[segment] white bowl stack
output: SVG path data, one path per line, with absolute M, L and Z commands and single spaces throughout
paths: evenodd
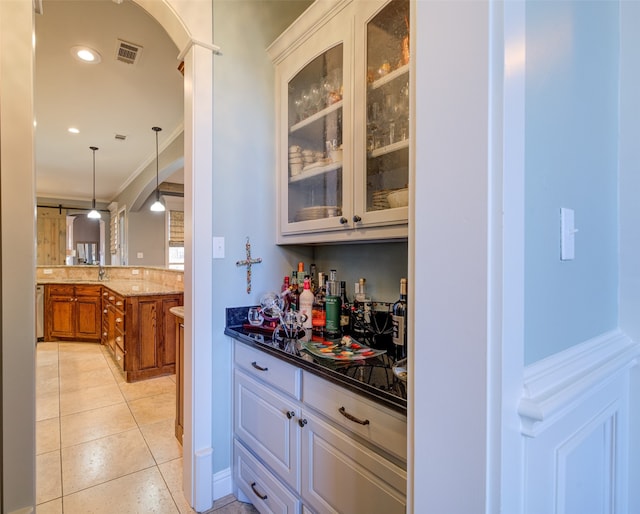
M 289 160 L 290 174 L 292 177 L 297 175 L 301 172 L 304 165 L 303 160 L 303 156 L 301 147 L 296 145 L 289 146 Z

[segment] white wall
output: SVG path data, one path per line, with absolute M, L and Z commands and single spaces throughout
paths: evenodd
M 0 1 L 0 152 L 0 203 L 2 260 L 1 265 L 2 351 L 2 505 L 1 512 L 11 512 L 35 506 L 35 264 L 35 184 L 33 134 L 33 81 L 32 4 L 31 0 Z

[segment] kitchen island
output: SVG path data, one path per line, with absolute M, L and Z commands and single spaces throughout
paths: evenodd
M 234 441 L 233 473 L 237 496 L 254 504 L 260 511 L 367 512 L 406 513 L 406 473 L 407 451 L 406 395 L 405 383 L 392 372 L 392 360 L 387 354 L 376 354 L 366 359 L 339 361 L 314 355 L 298 340 L 281 341 L 253 331 L 245 326 L 247 307 L 227 309 L 227 324 L 225 332 L 233 344 L 233 419 Z
M 37 284 L 45 286 L 44 303 L 45 341 L 96 341 L 108 347 L 116 363 L 123 372 L 128 383 L 159 376 L 175 373 L 176 357 L 176 318 L 170 314 L 170 308 L 183 305 L 183 285 L 181 272 L 153 268 L 105 267 L 107 279 L 98 280 L 98 266 L 84 267 L 37 267 Z

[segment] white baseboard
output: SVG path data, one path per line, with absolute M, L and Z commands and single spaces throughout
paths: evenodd
M 214 474 L 213 479 L 213 492 L 214 496 L 213 499 L 214 501 L 229 495 L 233 493 L 232 472 L 231 467 L 228 468 Z

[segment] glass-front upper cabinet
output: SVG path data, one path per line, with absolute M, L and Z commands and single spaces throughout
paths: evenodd
M 409 124 L 409 39 L 410 17 L 409 0 L 326 0 L 312 4 L 268 49 L 276 68 L 277 189 L 278 243 L 314 243 L 407 238 L 410 129 Z
M 362 195 L 356 195 L 363 203 L 356 203 L 356 211 L 362 211 L 363 222 L 406 220 L 408 216 L 409 153 L 410 135 L 409 113 L 410 61 L 409 40 L 410 28 L 410 9 L 408 0 L 393 0 L 381 6 L 364 24 L 366 79 L 366 102 L 361 113 L 362 118 L 359 126 L 364 130 L 359 139 L 358 163 L 355 168 L 364 174 L 356 187 L 361 187 Z
M 310 221 L 342 216 L 343 200 L 343 110 L 344 100 L 343 49 L 344 45 L 340 43 L 323 52 L 308 63 L 287 83 L 288 99 L 287 103 L 288 119 L 287 129 L 288 135 L 288 178 L 287 223 Z

